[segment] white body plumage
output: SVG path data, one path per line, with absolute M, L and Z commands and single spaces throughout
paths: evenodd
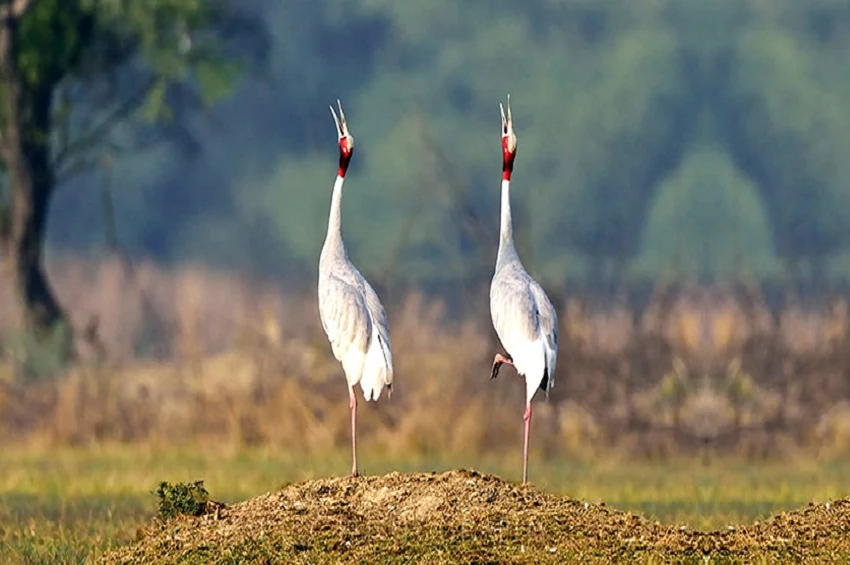
M 384 386 L 391 389 L 393 380 L 393 368 L 387 316 L 378 296 L 365 278 L 350 261 L 341 236 L 340 208 L 344 178 L 338 175 L 334 187 L 327 236 L 320 256 L 318 289 L 319 307 L 322 324 L 331 344 L 334 356 L 342 365 L 350 388 L 359 383 L 367 401 L 378 399 Z
M 526 272 L 515 250 L 512 233 L 509 180 L 502 180 L 502 202 L 500 242 L 496 266 L 490 289 L 490 309 L 494 328 L 503 346 L 511 357 L 517 372 L 526 378 L 526 402 L 530 403 L 538 388 L 542 388 L 548 392 L 554 385 L 554 375 L 557 362 L 557 317 L 554 307 L 539 284 Z
M 516 251 L 513 238 L 510 197 L 510 182 L 517 150 L 517 139 L 513 127 L 510 96 L 508 96 L 507 115 L 500 103 L 503 160 L 502 168 L 500 240 L 495 269 L 490 290 L 490 307 L 493 324 L 499 338 L 508 355 L 496 354 L 493 362 L 491 378 L 495 378 L 502 364 L 512 364 L 520 375 L 524 377 L 526 386 L 526 407 L 523 417 L 524 422 L 523 461 L 523 483 L 527 482 L 528 451 L 532 412 L 532 400 L 539 387 L 548 393 L 554 384 L 554 375 L 557 362 L 557 317 L 554 307 L 539 284 L 531 278 L 523 266 Z
M 341 102 L 337 100 L 339 115 L 330 107 L 338 135 L 339 151 L 339 168 L 334 184 L 326 236 L 319 260 L 318 299 L 322 326 L 330 342 L 334 356 L 342 364 L 348 385 L 352 446 L 352 476 L 358 476 L 356 437 L 357 399 L 354 388 L 359 382 L 366 401 L 378 400 L 384 387 L 392 391 L 393 369 L 388 323 L 386 313 L 374 290 L 350 260 L 344 245 L 341 230 L 341 203 L 345 176 L 354 150 L 354 139 L 349 130 Z

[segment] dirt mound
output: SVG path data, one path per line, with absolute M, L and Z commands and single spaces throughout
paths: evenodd
M 537 491 L 472 471 L 461 470 L 437 474 L 392 474 L 375 477 L 323 479 L 301 483 L 230 506 L 210 504 L 208 515 L 153 523 L 138 542 L 104 557 L 104 563 L 356 563 L 410 562 L 421 563 L 529 563 L 639 561 L 702 563 L 718 560 L 724 562 L 835 562 L 850 559 L 850 498 L 776 516 L 763 522 L 715 532 L 694 532 L 681 527 L 653 523 L 637 515 Z

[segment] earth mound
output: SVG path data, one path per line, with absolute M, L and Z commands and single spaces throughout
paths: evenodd
M 636 515 L 506 482 L 496 477 L 464 469 L 438 474 L 392 474 L 371 477 L 322 479 L 299 483 L 231 506 L 208 502 L 208 513 L 198 517 L 181 517 L 165 522 L 156 521 L 142 532 L 138 541 L 103 557 L 103 563 L 555 563 L 569 562 L 600 563 L 631 561 L 675 563 L 746 562 L 843 562 L 850 558 L 850 498 L 777 515 L 765 521 L 714 532 L 691 531 L 683 527 L 654 523 Z

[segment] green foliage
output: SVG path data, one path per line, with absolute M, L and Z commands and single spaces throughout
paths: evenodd
M 194 74 L 204 100 L 205 104 L 210 105 L 228 95 L 236 81 L 242 72 L 243 67 L 239 62 L 225 59 L 219 60 L 206 59 L 198 62 L 195 67 Z
M 108 140 L 117 121 L 125 120 L 138 110 L 140 117 L 149 121 L 172 120 L 175 99 L 181 107 L 196 94 L 207 105 L 225 96 L 240 71 L 239 58 L 226 50 L 226 38 L 216 31 L 237 17 L 226 2 L 203 2 L 196 0 L 37 0 L 25 13 L 20 23 L 16 52 L 21 73 L 32 92 L 55 97 L 66 89 L 82 89 L 84 96 L 74 98 L 72 104 L 65 96 L 57 103 L 54 119 L 63 136 L 71 136 L 69 143 L 74 146 L 74 137 L 82 137 L 76 148 L 88 151 Z M 187 91 L 181 99 L 175 98 L 175 86 Z M 56 148 L 64 156 L 65 146 Z M 52 132 L 34 132 L 45 136 Z
M 93 7 L 83 2 L 59 0 L 38 0 L 26 13 L 20 24 L 20 42 L 18 50 L 18 62 L 28 83 L 33 87 L 61 79 L 69 69 L 73 69 L 79 64 L 81 55 L 90 43 L 94 15 Z
M 578 168 L 583 173 L 578 197 L 565 212 L 568 219 L 562 228 L 583 252 L 591 257 L 629 259 L 637 255 L 640 231 L 645 224 L 646 209 L 657 188 L 659 176 L 676 163 L 678 155 L 673 147 L 680 141 L 682 121 L 688 118 L 679 111 L 684 93 L 679 72 L 681 63 L 677 55 L 673 36 L 665 30 L 648 28 L 636 30 L 619 40 L 604 61 L 606 72 L 599 85 L 586 93 L 583 137 L 595 141 L 580 148 Z M 629 150 L 640 142 L 643 146 L 640 152 Z
M 179 515 L 198 516 L 204 514 L 209 497 L 209 493 L 203 485 L 204 481 L 200 480 L 189 483 L 178 482 L 173 484 L 164 481 L 160 483 L 155 493 L 158 499 L 158 516 L 164 520 L 169 520 Z
M 642 252 L 635 269 L 645 276 L 671 269 L 690 278 L 709 277 L 718 274 L 728 277 L 739 275 L 744 267 L 760 276 L 769 276 L 780 268 L 775 254 L 772 237 L 761 196 L 756 187 L 734 166 L 728 154 L 713 147 L 692 150 L 676 171 L 661 184 L 653 198 L 641 241 Z
M 193 32 L 193 49 L 181 56 L 181 29 L 206 30 L 220 12 L 196 0 L 127 1 L 100 0 L 97 25 L 137 42 L 153 83 L 142 108 L 145 117 L 193 128 L 198 124 L 175 113 L 173 86 L 188 81 L 201 87 L 203 102 L 222 101 L 211 113 L 223 128 L 202 128 L 204 157 L 192 163 L 159 152 L 125 158 L 118 164 L 124 188 L 118 196 L 124 238 L 139 253 L 189 253 L 232 266 L 310 274 L 314 269 L 323 236 L 336 158 L 335 137 L 326 105 L 342 97 L 357 144 L 344 202 L 344 230 L 352 255 L 367 274 L 438 287 L 488 278 L 498 234 L 499 178 L 498 102 L 511 92 L 520 144 L 514 180 L 515 229 L 525 264 L 551 284 L 590 277 L 616 264 L 623 276 L 652 280 L 673 267 L 687 276 L 715 279 L 750 271 L 759 278 L 774 278 L 789 265 L 807 261 L 832 277 L 849 277 L 850 230 L 850 133 L 849 10 L 842 0 L 713 2 L 548 0 L 413 4 L 376 0 L 355 4 L 332 0 L 296 4 L 260 0 L 257 8 L 272 38 L 264 80 L 236 80 L 240 64 Z M 67 215 L 56 219 L 61 240 L 95 245 L 99 230 L 78 230 L 92 219 L 84 190 L 62 202 Z M 173 185 L 179 185 L 181 197 L 175 204 Z
M 846 134 L 850 125 L 850 109 L 846 96 L 836 91 L 818 77 L 819 55 L 804 48 L 799 38 L 782 29 L 754 29 L 743 33 L 739 41 L 732 94 L 738 102 L 729 105 L 734 117 L 732 129 L 736 144 L 744 145 L 751 156 L 743 169 L 757 179 L 765 196 L 778 253 L 790 258 L 829 254 L 850 243 L 850 227 L 846 211 L 850 205 L 850 168 L 846 156 L 850 150 L 850 139 Z

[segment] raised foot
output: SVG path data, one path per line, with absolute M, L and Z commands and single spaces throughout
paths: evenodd
M 513 365 L 513 361 L 510 355 L 504 356 L 498 352 L 494 358 L 490 379 L 495 379 L 498 375 L 501 365 L 506 364 Z

